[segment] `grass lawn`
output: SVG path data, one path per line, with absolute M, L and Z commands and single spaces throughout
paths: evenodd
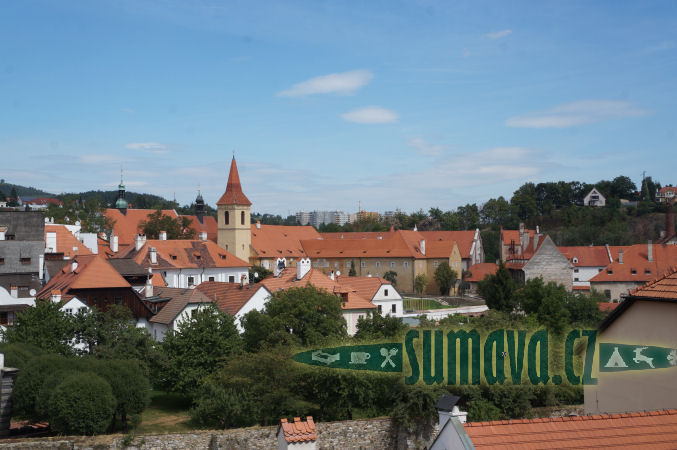
M 151 402 L 148 408 L 142 412 L 142 422 L 135 431 L 138 434 L 153 434 L 160 433 L 183 432 L 195 429 L 199 427 L 192 423 L 188 414 L 191 404 L 191 400 L 187 396 L 159 391 L 151 391 Z
M 420 298 L 403 298 L 403 307 L 405 311 L 414 310 L 420 311 L 421 310 L 439 309 L 450 308 L 451 306 L 444 304 L 432 299 Z

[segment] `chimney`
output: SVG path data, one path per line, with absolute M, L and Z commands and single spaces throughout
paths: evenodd
M 420 251 L 425 257 L 426 251 L 426 243 L 424 239 L 421 239 L 419 245 L 420 243 Z
M 12 285 L 10 288 L 10 293 L 11 297 L 16 298 L 18 298 L 18 288 L 16 285 Z
M 519 231 L 520 235 L 524 233 L 525 231 L 525 225 L 523 222 L 519 224 Z
M 165 231 L 160 231 L 159 234 L 159 240 L 166 241 L 167 239 L 167 232 Z
M 277 258 L 274 267 L 274 277 L 280 277 L 282 273 L 286 267 L 287 263 L 286 258 Z
M 256 224 L 256 228 L 259 229 L 261 229 L 261 224 L 260 220 L 257 220 Z
M 0 241 L 2 241 L 6 240 L 6 235 L 7 227 L 0 227 Z
M 621 249 L 619 249 L 618 263 L 621 264 L 623 264 L 623 250 Z
M 112 235 L 111 237 L 110 244 L 110 248 L 113 253 L 117 253 L 118 251 L 118 249 L 119 239 L 117 235 Z
M 46 235 L 46 253 L 56 253 L 57 251 L 57 241 L 56 232 L 47 232 Z
M 199 233 L 199 239 L 202 241 L 207 241 L 207 233 L 203 231 Z
M 135 245 L 135 250 L 138 251 L 145 245 L 146 239 L 145 235 L 137 234 L 134 241 Z
M 155 265 L 156 263 L 157 265 L 157 252 L 155 247 L 150 247 L 149 252 L 149 257 L 151 264 Z
M 78 267 L 78 262 L 75 260 L 73 260 L 71 264 L 71 272 L 75 272 Z
M 52 289 L 50 298 L 52 302 L 57 303 L 59 303 L 60 302 L 62 298 L 61 291 L 57 289 L 58 290 L 53 290 Z
M 653 262 L 653 253 L 652 242 L 650 239 L 648 242 L 648 260 L 649 262 Z
M 443 395 L 438 402 L 436 406 L 438 413 L 440 431 L 444 426 L 452 417 L 456 417 L 461 423 L 466 423 L 467 417 L 467 412 L 460 411 L 460 410 L 457 404 L 459 397 L 451 395 Z
M 333 270 L 332 270 L 329 275 L 329 277 L 331 280 L 335 280 L 335 275 Z
M 310 271 L 311 267 L 311 262 L 309 258 L 303 258 L 297 261 L 297 279 L 301 279 Z
M 154 296 L 152 280 L 152 268 L 149 268 L 149 272 L 146 283 L 145 287 L 144 294 L 146 298 L 152 297 Z
M 418 231 L 417 228 L 416 224 L 415 223 L 413 230 L 414 231 Z

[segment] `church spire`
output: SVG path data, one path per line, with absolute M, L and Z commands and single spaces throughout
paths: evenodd
M 128 204 L 125 198 L 126 194 L 125 186 L 123 182 L 123 174 L 121 168 L 121 178 L 120 183 L 118 187 L 118 198 L 116 202 L 115 207 L 120 210 L 125 215 L 128 205 Z
M 217 205 L 242 205 L 251 206 L 251 203 L 242 191 L 240 180 L 235 158 L 233 155 L 226 190 L 217 203 Z

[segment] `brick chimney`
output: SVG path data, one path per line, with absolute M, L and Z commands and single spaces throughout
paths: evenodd
M 260 220 L 257 220 L 256 224 L 256 228 L 259 229 L 261 229 L 261 224 Z
M 57 303 L 61 301 L 62 297 L 61 291 L 57 289 L 51 291 L 51 295 L 50 297 L 52 302 Z
M 308 258 L 301 258 L 301 259 L 297 261 L 297 279 L 301 279 L 310 271 L 311 267 L 311 260 Z
M 159 240 L 166 241 L 167 239 L 167 232 L 165 231 L 160 231 L 159 234 Z
M 152 277 L 152 269 L 149 268 L 149 274 L 145 285 L 144 294 L 146 298 L 153 297 L 154 294 L 153 290 Z

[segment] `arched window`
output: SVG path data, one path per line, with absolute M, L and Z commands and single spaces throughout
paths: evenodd
M 225 217 L 224 215 L 225 224 L 228 225 L 229 223 L 229 211 L 225 211 Z
M 245 223 L 245 213 L 243 210 L 241 213 L 241 225 L 244 225 Z

